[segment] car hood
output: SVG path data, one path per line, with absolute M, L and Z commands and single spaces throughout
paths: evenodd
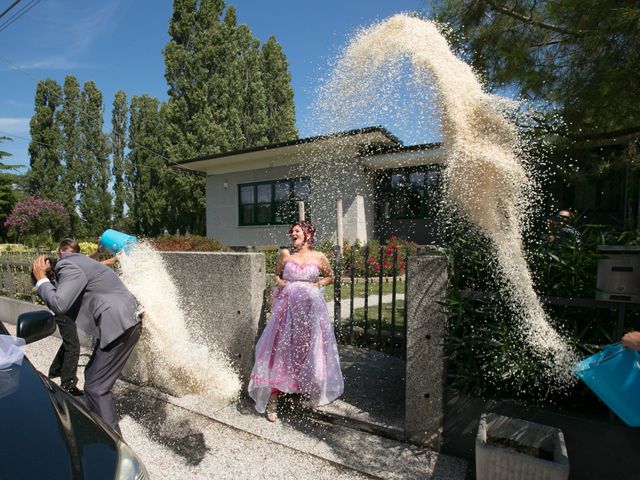
M 98 420 L 84 406 L 38 372 L 25 356 L 21 365 L 14 364 L 0 372 L 0 437 L 2 441 L 2 459 L 0 463 L 0 478 L 15 479 L 113 479 L 118 461 L 118 437 L 101 426 Z

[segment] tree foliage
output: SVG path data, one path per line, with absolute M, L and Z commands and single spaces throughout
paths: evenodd
M 113 227 L 120 229 L 124 228 L 125 212 L 125 206 L 130 205 L 132 196 L 130 191 L 126 187 L 126 176 L 131 174 L 131 168 L 128 159 L 125 155 L 125 149 L 127 142 L 127 136 L 128 108 L 126 94 L 122 91 L 118 91 L 115 95 L 112 112 L 112 126 L 110 138 L 111 142 L 113 185 L 114 198 L 113 205 Z
M 62 99 L 62 93 L 60 85 L 52 79 L 47 79 L 39 82 L 36 89 L 34 114 L 30 122 L 31 141 L 29 147 L 30 164 L 31 168 L 27 176 L 27 189 L 30 194 L 38 194 L 46 198 L 61 200 L 62 193 L 58 187 L 62 171 L 60 160 L 61 156 L 62 140 L 58 123 L 57 111 Z
M 45 242 L 49 244 L 68 234 L 70 228 L 69 215 L 61 203 L 36 196 L 31 196 L 17 203 L 4 223 L 9 238 L 38 242 Z
M 81 162 L 82 138 L 80 127 L 81 95 L 80 85 L 75 76 L 69 75 L 65 77 L 63 88 L 63 97 L 61 108 L 58 115 L 62 138 L 61 152 L 62 166 L 62 172 L 60 180 L 60 199 L 70 216 L 72 234 L 77 235 L 82 233 L 83 226 L 76 210 L 77 200 L 78 183 L 83 166 Z
M 110 164 L 108 156 L 107 138 L 103 131 L 103 99 L 102 94 L 93 81 L 86 81 L 83 88 L 80 118 L 80 130 L 82 137 L 82 148 L 80 157 L 82 166 L 79 170 L 79 185 L 78 189 L 79 201 L 79 209 L 88 235 L 97 237 L 105 228 L 111 224 L 111 207 L 112 195 L 109 189 L 110 173 Z
M 288 63 L 282 49 L 272 35 L 262 47 L 262 76 L 265 88 L 266 104 L 266 134 L 268 143 L 276 143 L 296 139 L 298 134 L 295 124 L 294 94 L 291 84 L 291 75 L 288 69 Z
M 286 62 L 275 40 L 271 40 L 266 53 L 247 25 L 237 25 L 236 11 L 233 6 L 226 7 L 224 0 L 175 0 L 169 32 L 171 38 L 164 50 L 169 99 L 164 112 L 167 126 L 166 151 L 171 160 L 176 161 L 267 144 L 277 137 L 295 137 L 293 110 L 293 96 L 287 93 L 288 75 Z M 204 234 L 204 182 L 201 177 L 173 170 L 173 186 L 169 222 L 169 231 L 181 230 Z M 283 120 L 282 133 L 273 124 Z M 272 65 L 268 76 L 266 63 L 271 61 Z M 281 110 L 292 115 L 275 115 Z
M 76 77 L 66 76 L 63 89 L 51 78 L 39 82 L 35 100 L 35 113 L 31 121 L 31 169 L 28 175 L 28 193 L 62 202 L 71 217 L 72 233 L 76 236 L 97 236 L 106 226 L 133 230 L 137 233 L 154 236 L 165 231 L 172 233 L 205 233 L 205 207 L 204 176 L 187 168 L 175 168 L 176 161 L 293 139 L 297 136 L 290 76 L 285 56 L 273 36 L 262 47 L 247 25 L 238 25 L 234 6 L 227 7 L 224 0 L 175 0 L 169 28 L 170 39 L 164 50 L 169 99 L 165 104 L 147 95 L 132 98 L 128 107 L 126 93 L 119 90 L 114 97 L 110 135 L 103 133 L 103 96 L 93 81 L 86 81 L 81 89 Z
M 640 109 L 636 100 L 640 91 L 640 84 L 637 80 L 637 67 L 640 61 L 640 5 L 634 0 L 551 0 L 543 2 L 535 0 L 442 0 L 433 4 L 436 17 L 450 26 L 449 37 L 453 44 L 471 53 L 468 58 L 476 69 L 495 87 L 515 87 L 523 97 L 533 100 L 548 111 L 558 109 L 568 126 L 567 135 L 575 139 L 619 140 L 622 135 L 640 135 Z
M 10 172 L 20 167 L 7 165 L 1 162 L 2 159 L 12 155 L 9 153 L 4 151 L 0 151 L 0 224 L 3 225 L 5 220 L 12 210 L 17 200 L 16 192 L 13 185 L 17 182 L 17 175 Z M 0 136 L 0 143 L 2 142 L 12 140 L 8 137 Z
M 131 194 L 130 213 L 130 220 L 134 233 L 154 236 L 163 232 L 163 226 L 166 215 L 166 193 L 173 187 L 164 183 L 165 160 L 157 154 L 162 151 L 163 124 L 159 110 L 159 101 L 147 95 L 135 96 L 131 99 L 130 112 L 129 145 L 130 151 L 127 157 L 127 161 L 129 165 L 126 178 L 128 189 Z

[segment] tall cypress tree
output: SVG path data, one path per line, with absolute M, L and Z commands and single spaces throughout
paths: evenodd
M 107 138 L 103 131 L 103 96 L 93 81 L 86 81 L 83 88 L 80 121 L 80 129 L 82 136 L 82 148 L 81 152 L 82 166 L 79 178 L 79 208 L 87 230 L 87 235 L 98 236 L 103 230 L 111 225 L 111 211 L 112 195 L 109 190 L 110 172 L 110 166 L 108 156 Z
M 232 5 L 225 9 L 225 0 L 175 0 L 169 31 L 171 38 L 164 50 L 169 99 L 164 111 L 167 126 L 166 151 L 171 160 L 187 159 L 202 155 L 231 151 L 296 137 L 293 100 L 286 60 L 275 40 L 271 40 L 265 51 L 246 25 L 237 26 L 236 10 Z M 168 221 L 170 230 L 190 231 L 200 233 L 204 232 L 204 183 L 201 178 L 174 170 L 169 172 L 172 187 Z M 269 69 L 269 79 L 264 79 L 263 70 L 267 62 L 275 62 Z
M 135 96 L 131 99 L 130 112 L 129 145 L 128 161 L 130 165 L 126 175 L 127 186 L 132 195 L 131 202 L 129 206 L 129 218 L 135 233 L 145 235 L 157 235 L 163 232 L 166 203 L 164 185 L 165 160 L 157 154 L 162 151 L 163 123 L 158 109 L 159 101 L 147 95 Z
M 65 207 L 70 216 L 71 232 L 73 236 L 82 236 L 84 232 L 79 216 L 76 210 L 77 202 L 78 181 L 80 173 L 83 167 L 80 162 L 82 136 L 80 130 L 80 111 L 81 97 L 80 86 L 75 76 L 67 75 L 64 80 L 63 89 L 64 97 L 59 116 L 62 138 L 62 158 L 63 162 L 60 185 L 60 201 Z
M 234 58 L 234 48 L 229 39 L 231 30 L 221 25 L 220 18 L 225 5 L 223 0 L 175 0 L 169 31 L 171 38 L 164 50 L 169 99 L 163 114 L 166 118 L 167 132 L 167 153 L 172 160 L 185 159 L 208 153 L 214 153 L 232 148 L 239 131 L 240 115 L 235 115 L 236 122 L 229 121 L 230 114 L 228 104 L 233 102 L 229 85 L 229 74 Z M 168 194 L 172 205 L 168 210 L 167 225 L 170 231 L 204 233 L 204 182 L 201 177 L 171 170 L 169 176 L 174 187 Z
M 126 172 L 128 169 L 126 164 L 128 160 L 125 155 L 128 108 L 126 94 L 122 91 L 118 91 L 115 95 L 113 104 L 112 117 L 111 146 L 113 158 L 113 167 L 112 171 L 114 180 L 113 187 L 114 194 L 113 213 L 113 226 L 120 229 L 124 228 L 125 210 L 125 205 L 129 205 L 131 201 L 130 191 L 126 188 L 125 179 Z
M 272 35 L 262 47 L 262 77 L 266 99 L 266 135 L 269 143 L 275 143 L 298 138 L 298 133 L 295 123 L 294 92 L 291 86 L 291 75 L 288 69 L 288 63 L 280 45 L 276 41 Z
M 10 153 L 0 150 L 0 233 L 1 231 L 4 238 L 4 222 L 6 218 L 11 212 L 17 200 L 17 196 L 13 186 L 17 181 L 17 175 L 9 172 L 20 167 L 16 166 L 5 165 L 1 160 L 5 157 L 11 156 Z M 9 137 L 0 136 L 0 143 L 6 141 L 11 141 Z
M 259 41 L 254 38 L 250 29 L 245 25 L 240 25 L 237 29 L 236 33 L 238 52 L 236 63 L 236 72 L 234 72 L 238 77 L 238 82 L 241 119 L 241 125 L 243 140 L 242 149 L 268 144 L 267 133 L 266 96 L 262 76 L 262 61 Z
M 59 201 L 63 198 L 58 184 L 61 176 L 61 154 L 62 140 L 57 116 L 62 97 L 62 92 L 59 84 L 50 78 L 39 82 L 36 90 L 34 114 L 30 122 L 31 141 L 29 146 L 30 164 L 31 168 L 27 175 L 27 189 L 28 193 Z

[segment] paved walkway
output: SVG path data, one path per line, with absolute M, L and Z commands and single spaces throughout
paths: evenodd
M 348 319 L 350 316 L 350 299 L 348 296 L 341 299 L 341 319 Z M 377 306 L 379 302 L 379 295 L 373 294 L 368 296 L 368 307 Z M 365 297 L 354 297 L 354 310 L 360 308 L 364 308 L 364 303 Z M 392 304 L 392 294 L 386 294 L 382 296 L 382 304 Z M 327 307 L 331 315 L 334 310 L 334 302 L 327 302 Z M 396 301 L 404 300 L 404 294 L 396 293 Z
M 140 387 L 119 381 L 114 390 L 119 411 L 122 415 L 121 426 L 125 440 L 140 455 L 153 479 L 281 479 L 362 479 L 366 478 L 407 479 L 464 480 L 467 467 L 464 461 L 396 441 L 305 416 L 299 409 L 282 412 L 280 420 L 272 425 L 256 412 L 249 401 L 245 400 L 229 405 L 221 405 L 202 397 L 189 396 L 177 398 L 147 387 Z M 46 371 L 60 343 L 59 338 L 49 337 L 26 347 L 26 354 L 39 370 Z M 81 366 L 88 361 L 89 351 L 82 349 Z

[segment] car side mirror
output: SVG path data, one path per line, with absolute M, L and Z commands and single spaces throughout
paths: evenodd
M 40 340 L 49 336 L 55 332 L 56 328 L 56 323 L 53 314 L 46 310 L 27 312 L 19 315 L 17 321 L 16 336 L 24 339 L 27 344 Z

